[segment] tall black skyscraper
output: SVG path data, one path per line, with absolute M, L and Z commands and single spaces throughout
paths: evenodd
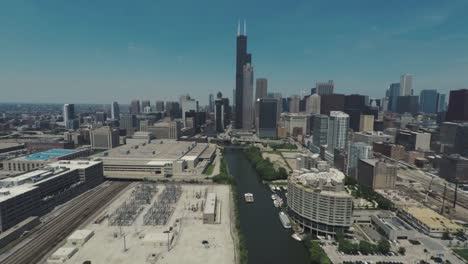
M 242 124 L 243 118 L 242 114 L 243 100 L 243 88 L 244 78 L 243 73 L 244 69 L 244 65 L 251 62 L 251 54 L 247 52 L 247 45 L 246 24 L 244 20 L 244 32 L 245 33 L 241 34 L 240 29 L 240 22 L 238 25 L 237 39 L 236 52 L 236 79 L 235 102 L 235 128 L 242 129 Z
M 448 109 L 446 117 L 447 121 L 468 121 L 468 89 L 462 89 L 460 90 L 454 90 L 450 91 L 450 93 Z

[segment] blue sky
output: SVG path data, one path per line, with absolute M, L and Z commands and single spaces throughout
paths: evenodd
M 0 102 L 45 102 L 108 103 L 115 100 L 126 104 L 133 98 L 155 100 L 175 100 L 180 94 L 189 93 L 205 105 L 209 93 L 220 91 L 232 97 L 235 79 L 235 39 L 238 19 L 247 19 L 249 49 L 252 54 L 256 77 L 269 78 L 269 91 L 281 92 L 285 95 L 297 94 L 314 86 L 316 81 L 335 80 L 337 93 L 365 93 L 373 97 L 382 97 L 389 83 L 399 81 L 400 73 L 413 73 L 416 93 L 423 89 L 437 89 L 443 92 L 468 86 L 468 1 L 434 0 L 371 0 L 315 1 L 275 0 L 263 1 L 243 0 L 129 1 L 59 0 L 51 1 L 1 0 L 0 5 Z

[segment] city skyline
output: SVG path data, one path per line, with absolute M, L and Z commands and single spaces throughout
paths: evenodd
M 463 73 L 467 71 L 468 53 L 464 48 L 468 42 L 463 33 L 467 18 L 463 16 L 468 7 L 468 3 L 461 1 L 446 3 L 427 1 L 423 7 L 415 3 L 393 3 L 369 1 L 358 6 L 350 3 L 339 3 L 342 8 L 336 9 L 333 4 L 320 1 L 295 3 L 285 6 L 279 2 L 271 2 L 267 10 L 262 3 L 251 4 L 247 10 L 244 4 L 220 3 L 214 2 L 199 4 L 185 2 L 183 12 L 173 17 L 181 4 L 157 4 L 148 2 L 139 6 L 118 2 L 112 5 L 101 3 L 90 5 L 83 3 L 43 3 L 39 5 L 17 1 L 5 4 L 0 20 L 5 41 L 0 50 L 0 77 L 2 81 L 2 102 L 85 103 L 110 103 L 114 101 L 127 104 L 131 99 L 176 101 L 179 95 L 189 92 L 203 105 L 208 104 L 206 94 L 220 91 L 232 99 L 232 92 L 235 87 L 235 42 L 237 21 L 246 19 L 249 39 L 249 52 L 255 54 L 255 76 L 268 78 L 270 92 L 280 92 L 287 96 L 310 90 L 318 81 L 335 80 L 337 93 L 359 93 L 381 98 L 390 83 L 398 82 L 401 74 L 408 73 L 413 74 L 415 94 L 425 89 L 436 89 L 442 93 L 466 87 L 468 79 Z M 257 16 L 265 10 L 272 16 Z M 200 10 L 205 13 L 200 17 Z

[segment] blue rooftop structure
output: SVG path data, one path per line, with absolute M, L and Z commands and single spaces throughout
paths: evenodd
M 75 150 L 63 149 L 52 149 L 47 151 L 31 154 L 30 155 L 23 157 L 27 160 L 32 161 L 45 161 L 61 156 L 73 153 L 75 152 Z

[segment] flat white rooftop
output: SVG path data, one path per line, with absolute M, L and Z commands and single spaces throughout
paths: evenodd
M 96 155 L 94 157 L 102 160 L 105 165 L 156 165 L 170 163 L 173 161 L 178 160 L 188 153 L 196 153 L 200 148 L 200 152 L 198 155 L 206 148 L 206 143 L 204 148 L 198 144 L 194 142 L 163 140 L 153 140 L 149 143 L 128 144 L 118 147 Z M 157 163 L 149 163 L 154 161 Z
M 208 193 L 204 209 L 204 214 L 214 214 L 216 209 L 216 193 Z
M 93 232 L 95 231 L 83 229 L 81 230 L 77 230 L 71 234 L 68 238 L 68 240 L 86 240 L 95 233 Z

